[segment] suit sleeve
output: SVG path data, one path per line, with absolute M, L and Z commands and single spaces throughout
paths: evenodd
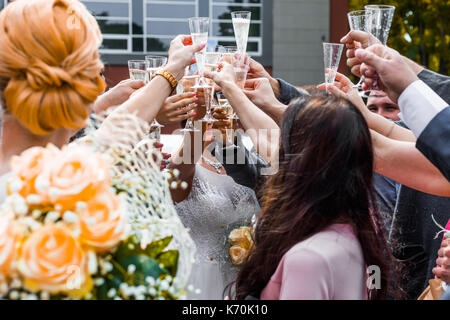
M 279 101 L 287 106 L 293 99 L 298 98 L 304 96 L 309 96 L 309 94 L 305 91 L 301 91 L 296 88 L 292 85 L 285 81 L 281 79 L 277 79 L 280 85 L 280 95 L 278 98 Z
M 422 152 L 442 173 L 446 177 L 449 182 L 450 180 L 450 109 L 448 106 L 435 116 L 422 132 L 416 143 L 416 148 Z
M 450 77 L 425 69 L 418 74 L 419 79 L 424 82 L 443 99 L 445 100 L 447 104 L 450 104 Z

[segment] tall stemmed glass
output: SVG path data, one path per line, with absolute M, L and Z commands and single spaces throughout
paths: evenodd
M 245 55 L 246 52 L 248 39 L 250 23 L 251 19 L 251 12 L 247 11 L 239 11 L 231 13 L 234 32 L 238 51 Z
M 354 30 L 367 32 L 367 26 L 368 16 L 369 16 L 366 10 L 358 10 L 356 11 L 352 11 L 347 14 L 350 28 L 350 30 Z M 363 82 L 363 78 L 360 78 L 359 82 L 355 85 L 354 84 L 354 88 L 357 88 L 360 93 L 360 96 L 364 94 L 362 86 Z
M 367 5 L 364 7 L 368 15 L 367 20 L 367 31 L 380 41 L 382 45 L 386 45 L 388 39 L 393 17 L 394 16 L 395 8 L 394 6 L 386 5 Z M 380 90 L 376 79 L 372 86 L 371 90 Z M 364 95 L 368 96 L 370 95 L 370 91 L 366 91 Z
M 185 75 L 181 80 L 181 91 L 176 93 L 182 93 L 197 92 L 196 88 L 195 87 L 197 83 L 199 80 L 199 75 L 194 73 L 192 69 L 189 65 L 186 69 Z M 185 128 L 180 131 L 184 132 L 196 132 L 201 131 L 194 127 L 193 118 L 191 117 L 187 119 L 186 123 Z M 188 113 L 190 114 L 194 113 L 194 110 L 192 110 Z
M 168 59 L 164 56 L 150 55 L 145 56 L 145 58 L 147 62 L 147 71 L 149 75 L 149 82 L 153 78 L 154 74 L 161 68 L 166 65 Z M 161 134 L 161 128 L 164 127 L 164 126 L 157 122 L 156 117 L 152 122 L 150 131 L 155 137 L 158 142 Z
M 234 131 L 236 124 L 235 112 L 228 100 L 223 93 L 219 92 L 217 95 L 218 105 L 218 109 L 216 109 L 228 118 L 231 123 L 231 128 L 226 129 L 226 147 L 240 148 L 234 143 L 234 135 L 235 137 Z
M 195 54 L 195 56 L 197 63 L 197 67 L 200 77 L 198 82 L 193 88 L 197 89 L 201 89 L 205 95 L 205 103 L 207 111 L 205 115 L 201 120 L 202 121 L 212 122 L 217 121 L 211 114 L 210 93 L 212 90 L 212 86 L 208 85 L 204 77 L 205 68 L 206 60 L 206 45 L 205 48 L 199 52 Z M 210 19 L 205 17 L 195 17 L 189 19 L 189 25 L 192 38 L 193 44 L 207 44 L 208 38 L 208 34 L 210 26 Z
M 209 51 L 205 52 L 205 70 L 209 72 L 217 72 L 219 68 L 219 63 L 223 56 L 223 52 L 217 52 L 215 49 L 217 48 L 211 48 L 215 51 Z M 208 100 L 209 98 L 209 103 L 211 106 L 209 112 L 212 112 L 212 107 L 216 107 L 215 101 L 214 100 L 215 88 L 214 81 L 210 79 L 206 79 L 205 81 L 211 88 L 208 93 L 209 93 Z
M 328 86 L 334 84 L 335 79 L 336 75 L 339 65 L 342 53 L 343 48 L 343 44 L 331 43 L 323 43 L 324 57 L 325 77 L 326 91 L 328 94 Z

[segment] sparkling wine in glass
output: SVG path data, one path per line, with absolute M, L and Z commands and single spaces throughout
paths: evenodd
M 251 12 L 247 11 L 239 11 L 231 13 L 234 32 L 238 51 L 245 55 L 246 52 L 248 39 L 250 23 L 251 19 Z
M 191 72 L 189 67 L 187 67 L 186 70 L 185 75 L 181 80 L 182 89 L 180 93 L 198 92 L 197 91 L 195 87 L 199 79 L 199 75 L 197 75 Z M 194 132 L 201 131 L 194 127 L 194 125 L 192 117 L 188 118 L 184 129 L 180 130 L 183 132 Z M 190 114 L 194 113 L 194 109 L 188 112 Z
M 386 45 L 388 39 L 393 17 L 394 16 L 395 8 L 394 6 L 386 5 L 366 5 L 364 8 L 368 15 L 367 20 L 367 31 L 380 41 L 382 45 Z M 377 81 L 375 77 L 375 81 L 371 89 L 372 90 L 380 91 Z M 365 96 L 370 96 L 370 90 L 365 92 Z
M 339 65 L 342 53 L 343 48 L 343 44 L 331 43 L 323 43 L 324 57 L 325 79 L 326 91 L 328 94 L 328 86 L 334 84 L 335 79 L 336 75 Z
M 249 70 L 250 56 L 247 54 L 241 54 L 240 52 L 236 52 L 232 57 L 231 62 L 232 65 L 235 73 L 236 80 L 236 84 L 237 84 L 239 88 L 244 89 L 247 76 Z
M 216 109 L 215 108 L 215 112 L 221 113 L 226 116 L 226 118 L 230 120 L 231 122 L 231 128 L 226 129 L 226 146 L 229 147 L 237 147 L 234 142 L 234 138 L 235 134 L 234 130 L 236 121 L 235 112 L 228 100 L 223 93 L 219 92 L 217 95 L 218 105 Z
M 355 30 L 367 32 L 367 30 L 368 14 L 366 10 L 359 10 L 355 11 L 347 13 L 350 29 L 351 30 Z M 357 88 L 361 95 L 364 93 L 362 88 L 363 80 L 361 77 L 359 81 L 355 86 L 354 84 L 354 88 Z
M 210 97 L 212 90 L 212 86 L 207 83 L 204 77 L 205 68 L 206 60 L 206 46 L 202 51 L 196 53 L 195 56 L 197 62 L 197 66 L 200 77 L 199 81 L 194 87 L 197 89 L 202 89 L 196 92 L 202 91 L 205 96 L 205 102 L 207 111 L 204 117 L 200 120 L 210 122 L 218 121 L 211 115 L 211 105 L 209 97 Z M 193 44 L 207 44 L 208 38 L 208 34 L 210 26 L 210 19 L 206 17 L 195 17 L 189 19 L 189 23 L 190 31 L 192 38 Z
M 152 55 L 148 55 L 144 57 L 147 62 L 147 71 L 149 75 L 149 81 L 151 81 L 155 73 L 160 69 L 166 65 L 167 61 L 167 57 L 163 56 Z M 155 118 L 152 123 L 150 127 L 150 136 L 159 142 L 160 141 L 161 131 L 161 127 L 165 127 L 159 123 Z
M 129 60 L 128 63 L 130 78 L 130 79 L 135 80 L 140 80 L 147 84 L 148 81 L 147 64 L 145 60 Z

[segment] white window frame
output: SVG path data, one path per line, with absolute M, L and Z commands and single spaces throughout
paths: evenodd
M 222 22 L 228 23 L 232 23 L 232 20 L 224 19 L 213 19 L 214 7 L 237 6 L 245 8 L 255 7 L 259 7 L 261 11 L 261 15 L 263 15 L 264 0 L 259 3 L 237 3 L 233 4 L 228 2 L 220 2 L 220 0 L 209 0 L 209 15 L 211 19 L 210 35 L 209 38 L 210 39 L 218 41 L 235 41 L 235 37 L 225 36 L 213 36 L 213 23 Z M 249 37 L 248 40 L 254 42 L 258 42 L 258 52 L 250 51 L 248 53 L 254 56 L 261 57 L 263 53 L 263 20 L 251 20 L 251 23 L 255 23 L 260 24 L 260 33 L 261 33 L 259 37 Z

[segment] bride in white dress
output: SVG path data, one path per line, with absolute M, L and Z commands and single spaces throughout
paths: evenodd
M 181 220 L 190 230 L 190 234 L 196 245 L 196 260 L 193 266 L 190 281 L 196 289 L 201 289 L 199 294 L 189 294 L 188 299 L 222 300 L 225 286 L 234 281 L 237 269 L 231 262 L 229 254 L 228 236 L 233 229 L 249 224 L 253 216 L 259 212 L 260 208 L 254 190 L 237 183 L 223 171 L 223 167 L 219 167 L 217 160 L 206 150 L 202 160 L 195 165 L 195 175 L 192 181 L 192 187 L 188 197 L 183 201 L 177 204 L 176 208 Z
M 176 208 L 181 220 L 190 230 L 190 234 L 196 245 L 196 260 L 193 266 L 189 283 L 193 285 L 195 289 L 201 289 L 199 294 L 189 293 L 188 299 L 215 300 L 223 300 L 228 294 L 227 286 L 233 282 L 237 273 L 237 267 L 232 264 L 228 251 L 230 247 L 227 240 L 229 235 L 232 230 L 251 223 L 252 217 L 260 212 L 260 207 L 253 189 L 237 183 L 232 177 L 228 175 L 224 167 L 212 154 L 207 146 L 213 141 L 212 134 L 206 127 L 210 128 L 211 124 L 203 123 L 202 133 L 207 132 L 204 136 L 203 154 L 195 156 L 195 137 L 201 140 L 201 135 L 190 135 L 186 133 L 181 147 L 173 156 L 169 167 L 180 171 L 180 179 L 188 183 L 188 188 L 184 190 L 177 189 L 172 192 L 172 197 L 177 204 Z M 266 129 L 278 131 L 278 127 L 272 119 L 247 99 L 244 93 L 235 85 L 233 68 L 225 67 L 220 73 L 213 75 L 236 112 L 244 129 Z M 271 162 L 270 151 L 277 150 L 279 137 L 275 134 L 271 136 L 258 136 L 257 140 L 250 136 L 257 150 L 269 150 L 269 156 L 264 159 Z M 223 119 L 215 123 L 222 133 L 222 143 L 226 145 L 225 128 L 230 124 Z M 197 110 L 197 115 L 194 120 L 203 118 L 204 110 Z M 183 152 L 190 152 L 192 156 L 183 158 Z M 214 113 L 215 118 L 221 115 Z

